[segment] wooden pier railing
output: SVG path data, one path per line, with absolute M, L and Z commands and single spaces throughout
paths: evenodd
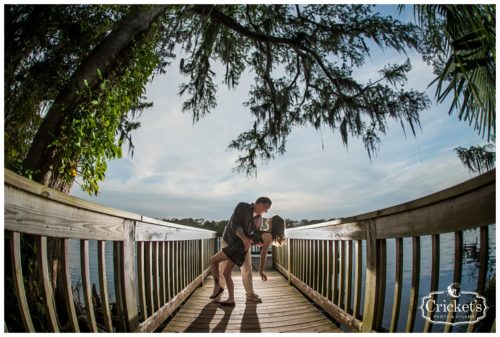
M 463 232 L 472 229 L 480 230 L 479 267 L 476 288 L 471 290 L 483 295 L 487 280 L 489 243 L 488 230 L 495 226 L 495 170 L 461 184 L 420 199 L 396 206 L 357 216 L 303 227 L 287 229 L 288 244 L 273 250 L 273 265 L 308 297 L 315 302 L 339 322 L 351 330 L 364 332 L 379 331 L 398 332 L 399 316 L 407 318 L 402 331 L 411 332 L 415 330 L 419 291 L 426 294 L 438 290 L 440 271 L 440 254 L 454 254 L 453 281 L 461 283 L 463 256 Z M 432 260 L 430 269 L 430 288 L 420 290 L 422 248 L 420 239 L 424 236 L 430 236 L 432 248 L 427 252 Z M 410 275 L 404 274 L 403 241 L 406 237 L 411 245 Z M 454 247 L 451 252 L 440 252 L 440 240 L 446 232 L 454 235 Z M 395 246 L 394 275 L 387 275 L 387 248 L 390 241 Z M 392 299 L 390 310 L 390 324 L 382 327 L 386 298 Z M 454 318 L 450 315 L 444 324 L 444 332 L 451 331 Z M 411 279 L 411 285 L 406 293 L 402 293 L 404 275 Z M 430 332 L 434 326 L 426 319 L 422 331 Z M 407 307 L 402 307 L 402 295 L 409 299 Z M 468 324 L 467 331 L 474 332 L 474 324 Z M 394 294 L 386 294 L 386 288 L 392 289 Z M 493 319 L 489 329 L 495 329 L 495 323 Z M 391 283 L 391 287 L 387 287 L 388 278 Z
M 79 331 L 82 327 L 82 317 L 77 317 L 70 273 L 70 240 L 78 240 L 85 315 L 84 324 L 89 331 L 154 331 L 169 317 L 203 280 L 209 272 L 209 258 L 219 246 L 214 232 L 169 223 L 93 204 L 49 189 L 7 171 L 5 175 L 5 239 L 20 317 L 25 331 L 35 331 L 26 295 L 21 256 L 24 235 L 34 237 L 38 250 L 37 254 L 42 300 L 38 303 L 44 306 L 50 331 Z M 476 292 L 482 294 L 485 290 L 489 265 L 490 230 L 495 227 L 495 170 L 457 186 L 405 204 L 349 218 L 287 230 L 288 245 L 273 249 L 273 265 L 298 288 L 339 322 L 352 331 L 415 331 L 419 291 L 426 293 L 438 290 L 440 271 L 441 242 L 448 233 L 454 235 L 454 256 L 453 281 L 460 283 L 463 263 L 463 236 L 465 231 L 476 228 L 480 234 L 479 263 Z M 63 269 L 65 308 L 56 308 L 51 284 L 47 246 L 48 237 L 60 240 L 63 250 Z M 431 237 L 431 257 L 430 288 L 421 290 L 422 237 Z M 90 272 L 90 243 L 97 247 L 98 279 L 101 303 L 100 314 L 97 319 Z M 410 240 L 412 249 L 410 275 L 404 272 L 404 243 Z M 395 246 L 394 275 L 388 275 L 388 245 Z M 115 311 L 111 311 L 108 274 L 113 271 L 112 285 L 116 298 Z M 388 297 L 392 299 L 389 324 L 382 325 Z M 106 264 L 106 247 L 112 248 L 112 266 Z M 408 292 L 403 292 L 403 277 L 412 280 Z M 429 333 L 434 328 L 428 321 L 421 330 Z M 388 278 L 394 278 L 394 287 L 386 287 Z M 408 304 L 404 308 L 402 298 L 409 298 Z M 467 331 L 474 331 L 475 325 L 469 324 Z M 60 316 L 68 317 L 68 322 L 60 321 Z M 443 331 L 452 331 L 448 323 Z M 454 316 L 449 316 L 447 322 L 453 322 Z M 407 320 L 400 325 L 400 316 Z M 493 319 L 491 329 L 496 326 Z
M 4 214 L 6 247 L 9 251 L 12 275 L 20 316 L 25 330 L 32 333 L 35 329 L 26 295 L 21 256 L 23 236 L 35 237 L 39 272 L 41 276 L 40 284 L 43 300 L 39 303 L 45 307 L 48 325 L 51 331 L 60 331 L 63 325 L 71 331 L 80 331 L 81 325 L 77 316 L 70 272 L 70 261 L 69 240 L 78 240 L 80 244 L 80 261 L 85 315 L 84 319 L 85 329 L 92 331 L 118 331 L 141 332 L 153 331 L 161 325 L 197 287 L 209 273 L 209 257 L 215 253 L 216 243 L 215 232 L 170 223 L 90 203 L 47 188 L 5 170 L 5 194 Z M 60 239 L 63 252 L 63 269 L 65 308 L 56 308 L 50 277 L 50 269 L 47 254 L 47 238 Z M 90 270 L 89 245 L 91 241 L 97 241 L 98 284 L 100 291 L 101 308 L 94 308 Z M 114 291 L 116 299 L 116 313 L 111 312 L 108 273 L 114 277 Z M 106 265 L 106 247 L 112 245 L 113 265 Z M 60 322 L 61 310 L 69 322 Z M 101 310 L 100 321 L 96 320 L 96 309 Z

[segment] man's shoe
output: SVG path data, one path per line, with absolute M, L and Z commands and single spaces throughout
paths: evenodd
M 259 303 L 262 303 L 262 300 L 257 294 L 253 293 L 255 294 L 248 295 L 246 296 L 247 300 Z

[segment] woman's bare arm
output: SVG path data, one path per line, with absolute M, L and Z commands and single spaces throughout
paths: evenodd
M 260 262 L 259 269 L 260 275 L 263 281 L 267 281 L 267 277 L 263 271 L 267 255 L 268 249 L 272 242 L 272 235 L 269 233 L 263 233 L 262 236 L 263 241 L 263 245 L 261 249 L 260 258 Z

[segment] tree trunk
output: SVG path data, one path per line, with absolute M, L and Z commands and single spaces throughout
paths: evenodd
M 116 62 L 120 55 L 128 50 L 139 36 L 149 30 L 152 23 L 167 9 L 167 5 L 161 6 L 140 6 L 131 14 L 122 20 L 118 28 L 112 32 L 92 51 L 75 72 L 68 83 L 55 100 L 41 124 L 34 138 L 31 146 L 23 163 L 23 169 L 32 171 L 34 180 L 48 186 L 58 186 L 59 182 L 53 182 L 59 165 L 60 155 L 55 147 L 49 147 L 55 140 L 59 139 L 62 126 L 71 120 L 74 115 L 74 109 L 80 102 L 79 92 L 85 88 L 85 81 L 92 87 L 96 86 L 100 81 L 98 69 L 105 78 L 107 74 L 118 73 L 116 68 L 122 64 Z

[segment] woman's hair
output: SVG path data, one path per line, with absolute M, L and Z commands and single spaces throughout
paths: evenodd
M 275 246 L 280 246 L 284 244 L 285 242 L 285 229 L 286 225 L 284 219 L 277 215 L 274 215 L 271 219 L 272 223 L 271 228 L 271 232 L 273 244 Z

